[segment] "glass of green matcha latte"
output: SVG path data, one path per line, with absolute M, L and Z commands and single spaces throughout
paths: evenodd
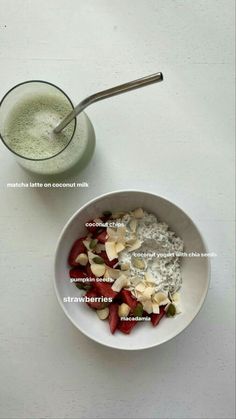
M 36 80 L 20 83 L 7 92 L 0 103 L 0 135 L 3 142 L 6 146 L 15 156 L 20 165 L 33 172 L 44 175 L 54 175 L 68 170 L 75 166 L 83 168 L 92 156 L 95 145 L 95 136 L 93 127 L 87 115 L 83 112 L 59 133 L 55 133 L 54 129 L 66 115 L 72 111 L 74 107 L 69 97 L 58 87 L 48 82 Z

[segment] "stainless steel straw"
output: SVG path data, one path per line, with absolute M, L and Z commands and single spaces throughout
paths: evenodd
M 163 80 L 163 74 L 160 72 L 154 74 L 132 81 L 125 83 L 121 85 L 110 88 L 103 91 L 98 92 L 86 98 L 79 103 L 60 123 L 54 130 L 55 133 L 59 133 L 80 113 L 87 107 L 93 103 L 117 95 L 136 89 L 147 86 L 151 84 L 159 82 Z

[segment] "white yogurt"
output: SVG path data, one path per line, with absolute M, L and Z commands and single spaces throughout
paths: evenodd
M 155 215 L 147 213 L 145 210 L 143 218 L 137 220 L 137 228 L 135 233 L 137 237 L 141 242 L 141 247 L 137 250 L 130 252 L 129 253 L 127 248 L 119 253 L 119 264 L 128 263 L 130 266 L 130 277 L 131 283 L 130 290 L 133 291 L 134 286 L 138 280 L 143 280 L 145 273 L 151 274 L 155 281 L 155 288 L 156 292 L 160 291 L 169 292 L 172 294 L 180 289 L 182 282 L 180 266 L 180 258 L 175 255 L 176 252 L 183 252 L 184 245 L 182 239 L 176 236 L 174 232 L 169 229 L 167 224 L 158 221 Z M 130 216 L 126 214 L 126 215 L 118 220 L 116 221 L 123 222 L 126 226 L 126 238 L 132 237 L 132 233 L 129 228 Z M 141 269 L 139 269 L 134 265 L 137 258 L 142 260 L 145 266 Z

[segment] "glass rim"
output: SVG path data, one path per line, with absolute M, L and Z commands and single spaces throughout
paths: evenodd
M 73 110 L 74 110 L 74 106 L 70 98 L 69 97 L 61 88 L 54 84 L 50 82 L 44 80 L 32 79 L 34 80 L 29 80 L 22 82 L 19 83 L 15 85 L 5 93 L 0 102 L 0 110 L 3 103 L 7 96 L 14 90 L 20 86 L 24 85 L 25 84 L 36 83 L 40 83 L 49 85 L 55 88 L 61 92 L 68 100 L 71 105 L 72 109 Z M 3 136 L 0 130 L 0 137 L 3 143 L 8 149 L 10 151 L 17 156 L 23 159 L 33 161 L 42 161 L 49 160 L 59 155 L 68 147 L 72 140 L 74 136 L 76 130 L 77 124 L 77 119 L 75 116 L 74 121 L 74 127 L 70 140 L 62 150 L 52 156 L 38 159 L 23 156 L 11 149 L 4 139 Z

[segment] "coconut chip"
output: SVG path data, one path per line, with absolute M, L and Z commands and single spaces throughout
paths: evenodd
M 121 271 L 117 269 L 109 268 L 111 267 L 106 266 L 106 270 L 104 276 L 104 277 L 109 278 L 111 278 L 115 280 L 116 279 L 121 275 Z
M 105 244 L 105 249 L 109 260 L 112 261 L 114 259 L 118 258 L 118 255 L 116 251 L 116 245 L 115 241 L 107 241 Z
M 127 247 L 128 252 L 130 252 L 136 250 L 141 247 L 141 243 L 142 244 L 140 240 L 137 239 L 133 245 Z
M 113 291 L 120 292 L 122 288 L 123 288 L 130 285 L 130 281 L 128 277 L 126 275 L 122 274 L 122 275 L 118 277 L 114 283 L 113 282 L 112 289 Z

